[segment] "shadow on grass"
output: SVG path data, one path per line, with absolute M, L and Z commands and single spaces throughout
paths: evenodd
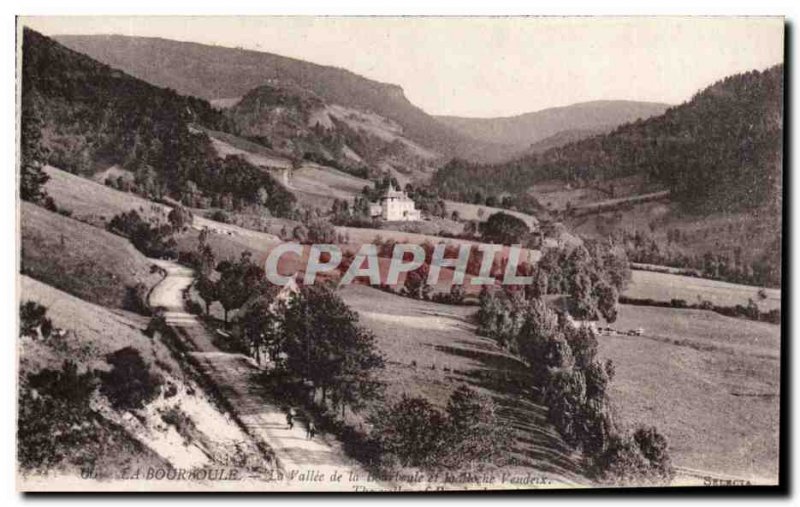
M 480 366 L 466 371 L 455 371 L 462 381 L 489 392 L 495 403 L 500 420 L 516 431 L 511 451 L 514 459 L 519 465 L 528 466 L 570 481 L 582 483 L 588 482 L 585 473 L 586 463 L 579 453 L 570 448 L 561 438 L 555 429 L 547 420 L 548 407 L 540 402 L 541 391 L 535 384 L 529 368 L 521 361 L 498 348 L 487 343 L 475 344 L 459 340 L 458 346 L 432 345 L 436 350 L 452 355 L 469 358 Z

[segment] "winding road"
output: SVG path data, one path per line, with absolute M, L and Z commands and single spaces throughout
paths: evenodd
M 319 435 L 312 439 L 307 439 L 305 425 L 298 421 L 291 430 L 287 425 L 285 412 L 272 403 L 268 395 L 256 380 L 261 371 L 252 359 L 242 354 L 221 351 L 214 343 L 212 335 L 198 318 L 184 310 L 183 293 L 192 283 L 193 271 L 174 262 L 152 259 L 153 263 L 165 270 L 166 276 L 151 292 L 149 302 L 151 307 L 164 307 L 167 323 L 183 339 L 202 374 L 213 384 L 226 399 L 247 433 L 274 452 L 283 480 L 264 482 L 265 490 L 299 491 L 322 490 L 329 491 L 388 490 L 390 485 L 369 480 L 367 471 L 345 455 L 340 443 L 325 435 Z M 330 479 L 337 476 L 341 477 L 337 482 Z M 356 476 L 359 480 L 348 480 Z

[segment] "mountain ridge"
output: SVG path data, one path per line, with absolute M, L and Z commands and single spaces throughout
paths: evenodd
M 522 127 L 512 126 L 504 130 L 521 132 L 517 138 L 509 135 L 486 137 L 462 127 L 465 120 L 459 117 L 430 115 L 409 100 L 401 86 L 371 79 L 344 68 L 305 61 L 300 59 L 257 50 L 225 47 L 156 37 L 135 37 L 119 35 L 60 35 L 53 38 L 66 46 L 154 85 L 174 89 L 180 93 L 215 101 L 239 98 L 272 79 L 291 80 L 317 95 L 326 102 L 377 114 L 400 124 L 409 139 L 440 154 L 443 159 L 458 157 L 479 162 L 498 162 L 513 159 L 525 153 L 530 145 L 564 130 L 596 129 L 600 125 L 608 129 L 635 118 L 649 116 L 652 110 L 644 110 L 640 115 L 611 113 L 596 121 L 575 123 L 563 122 L 544 129 L 536 125 L 534 136 L 528 133 L 530 120 L 568 110 L 574 106 L 565 106 L 530 112 L 503 119 L 488 118 L 476 120 L 480 122 L 523 122 Z M 632 101 L 593 101 L 596 103 L 605 102 L 636 103 Z M 656 104 L 656 109 L 667 106 Z M 577 111 L 583 109 L 579 102 Z
M 523 148 L 564 131 L 591 130 L 611 130 L 615 127 L 625 123 L 662 114 L 670 105 L 665 103 L 623 100 L 595 100 L 548 108 L 509 116 L 482 118 L 463 117 L 448 115 L 435 117 L 465 135 L 488 142 L 501 143 Z
M 544 151 L 524 156 L 507 163 L 484 167 L 456 164 L 439 171 L 434 179 L 443 191 L 451 193 L 479 186 L 489 193 L 523 192 L 533 185 L 548 180 L 559 180 L 581 187 L 612 179 L 640 175 L 666 186 L 685 206 L 717 211 L 752 209 L 768 204 L 775 214 L 780 208 L 780 194 L 777 190 L 781 177 L 783 67 L 781 63 L 763 71 L 752 71 L 729 76 L 698 91 L 690 100 L 666 110 L 662 115 L 626 123 L 609 133 L 597 135 Z
M 209 99 L 240 97 L 272 78 L 293 79 L 328 102 L 373 112 L 401 123 L 415 141 L 423 143 L 446 156 L 481 150 L 474 144 L 486 144 L 465 137 L 444 125 L 410 102 L 400 86 L 371 80 L 346 69 L 318 64 L 265 52 L 216 46 L 158 38 L 132 37 L 117 35 L 60 35 L 54 39 L 70 48 L 155 85 L 174 89 L 183 94 Z

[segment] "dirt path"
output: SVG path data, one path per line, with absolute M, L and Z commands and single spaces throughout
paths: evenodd
M 166 308 L 166 320 L 194 351 L 190 353 L 200 366 L 201 372 L 211 380 L 234 409 L 235 414 L 252 435 L 274 451 L 279 467 L 286 477 L 283 481 L 264 483 L 266 489 L 297 490 L 329 490 L 354 491 L 358 487 L 373 489 L 389 489 L 390 485 L 367 481 L 367 472 L 358 464 L 345 455 L 339 442 L 325 436 L 317 436 L 313 439 L 307 439 L 305 423 L 297 421 L 292 429 L 288 428 L 285 413 L 272 403 L 255 378 L 261 371 L 250 358 L 242 354 L 224 352 L 215 346 L 209 332 L 195 316 L 184 311 L 182 293 L 192 282 L 192 270 L 168 261 L 152 260 L 156 264 L 166 270 L 167 276 L 153 290 L 150 296 L 150 306 Z M 328 479 L 334 474 L 342 475 L 341 481 L 333 482 Z M 359 475 L 359 481 L 348 481 L 350 473 Z

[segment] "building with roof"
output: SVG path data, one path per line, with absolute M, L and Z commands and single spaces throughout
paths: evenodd
M 372 203 L 370 206 L 370 212 L 371 216 L 376 217 L 380 216 L 382 220 L 389 221 L 417 221 L 421 220 L 421 212 L 415 208 L 415 203 L 406 193 L 390 185 L 381 197 L 378 203 Z

